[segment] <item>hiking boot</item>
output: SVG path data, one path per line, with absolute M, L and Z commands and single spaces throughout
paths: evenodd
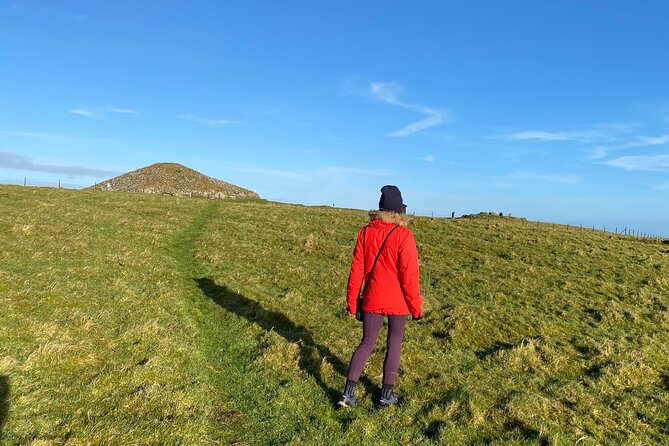
M 393 391 L 392 387 L 388 387 L 384 386 L 382 390 L 381 396 L 379 400 L 379 405 L 384 407 L 388 406 L 397 405 L 399 402 L 399 395 Z
M 338 402 L 337 403 L 337 407 L 340 409 L 355 407 L 358 405 L 357 401 L 354 395 L 342 394 Z
M 357 407 L 357 401 L 355 397 L 355 389 L 358 381 L 353 381 L 347 379 L 344 390 L 338 402 L 337 403 L 337 407 L 341 409 L 346 408 L 353 407 Z

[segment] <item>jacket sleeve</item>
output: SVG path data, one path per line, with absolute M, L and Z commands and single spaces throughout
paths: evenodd
M 363 245 L 364 233 L 364 229 L 359 231 L 357 240 L 353 254 L 347 288 L 347 310 L 354 315 L 356 312 L 357 299 L 364 277 L 364 250 Z
M 405 300 L 414 319 L 422 317 L 422 300 L 420 292 L 419 279 L 418 255 L 414 237 L 412 232 L 409 229 L 407 234 L 399 245 L 399 277 Z

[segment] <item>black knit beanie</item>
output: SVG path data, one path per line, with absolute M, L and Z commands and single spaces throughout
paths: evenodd
M 381 195 L 379 203 L 379 210 L 392 211 L 397 213 L 404 214 L 406 210 L 406 207 L 403 203 L 402 196 L 400 190 L 396 186 L 392 185 L 386 185 L 381 188 Z

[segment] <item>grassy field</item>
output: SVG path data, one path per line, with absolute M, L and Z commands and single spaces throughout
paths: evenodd
M 418 243 L 426 319 L 408 324 L 397 388 L 404 398 L 400 407 L 380 409 L 374 405 L 381 382 L 382 346 L 372 355 L 359 390 L 361 407 L 346 412 L 333 410 L 350 356 L 360 337 L 360 324 L 343 314 L 345 285 L 356 230 L 366 222 L 365 212 L 321 207 L 305 207 L 262 202 L 211 201 L 163 196 L 0 186 L 0 443 L 4 445 L 233 444 L 264 445 L 473 444 L 560 445 L 669 444 L 669 245 L 656 241 L 510 219 L 415 219 L 411 225 Z

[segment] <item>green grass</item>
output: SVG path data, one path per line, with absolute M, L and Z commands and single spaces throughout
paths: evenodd
M 502 218 L 456 220 L 416 218 L 411 225 L 418 243 L 426 319 L 408 324 L 397 388 L 405 398 L 398 408 L 380 409 L 373 405 L 381 383 L 382 339 L 368 364 L 359 393 L 361 407 L 340 413 L 333 409 L 351 353 L 359 341 L 360 324 L 342 314 L 346 282 L 355 233 L 367 220 L 361 211 L 259 202 L 212 201 L 147 195 L 2 186 L 0 190 L 0 390 L 0 445 L 102 444 L 343 444 L 580 444 L 669 444 L 669 245 L 656 241 Z

